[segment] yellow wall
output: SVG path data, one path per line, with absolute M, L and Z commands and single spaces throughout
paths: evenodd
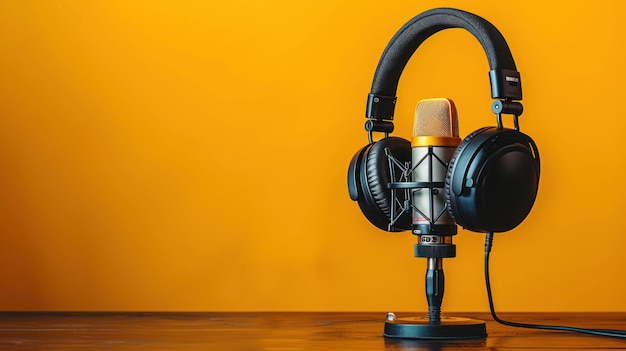
M 626 162 L 623 152 L 625 121 L 623 104 L 626 78 L 623 28 L 626 6 L 623 1 L 577 2 L 520 1 L 394 1 L 391 7 L 376 1 L 124 1 L 6 0 L 0 6 L 0 310 L 119 310 L 146 311 L 333 310 L 425 311 L 423 284 L 424 260 L 412 257 L 415 236 L 382 232 L 370 225 L 347 195 L 346 170 L 353 153 L 367 142 L 362 128 L 365 100 L 379 55 L 393 33 L 415 14 L 436 6 L 456 6 L 487 18 L 504 32 L 523 77 L 525 100 L 521 126 L 539 144 L 543 170 L 538 200 L 528 219 L 513 232 L 496 236 L 492 272 L 497 305 L 501 311 L 626 311 L 624 210 Z M 448 96 L 458 104 L 462 134 L 496 122 L 490 111 L 487 61 L 477 41 L 461 30 L 449 30 L 428 40 L 409 64 L 400 83 L 395 136 L 410 137 L 413 108 L 422 97 Z M 482 274 L 483 234 L 462 232 L 455 238 L 459 257 L 445 262 L 448 286 L 443 308 L 448 311 L 483 311 L 487 309 Z

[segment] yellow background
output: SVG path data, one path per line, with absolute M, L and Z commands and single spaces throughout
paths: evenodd
M 505 35 L 523 78 L 525 112 L 520 127 L 538 143 L 542 159 L 542 175 L 538 199 L 528 219 L 513 232 L 495 235 L 492 279 L 499 311 L 626 311 L 624 200 L 626 196 L 624 142 L 625 51 L 623 29 L 626 3 L 619 1 L 570 2 L 530 1 L 313 1 L 74 1 L 4 0 L 0 6 L 0 310 L 145 311 L 425 311 L 423 280 L 425 261 L 413 257 L 414 235 L 384 233 L 368 223 L 347 194 L 346 173 L 351 156 L 367 142 L 363 128 L 365 100 L 380 53 L 395 31 L 414 15 L 437 6 L 458 7 L 487 18 Z M 401 77 L 395 135 L 410 138 L 414 105 L 422 98 L 445 96 L 456 100 L 463 135 L 496 122 L 490 110 L 487 61 L 478 42 L 463 30 L 449 30 L 433 36 L 417 52 Z M 455 240 L 459 257 L 445 261 L 447 283 L 444 311 L 483 311 L 487 309 L 482 273 L 483 235 L 461 231 Z

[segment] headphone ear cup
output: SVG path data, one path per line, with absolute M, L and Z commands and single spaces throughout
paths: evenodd
M 368 220 L 381 230 L 389 231 L 389 225 L 391 221 L 391 215 L 392 197 L 387 183 L 395 181 L 390 173 L 388 158 L 384 150 L 388 148 L 391 155 L 401 163 L 411 162 L 411 146 L 408 140 L 396 137 L 388 137 L 368 145 L 355 155 L 349 169 L 349 187 L 351 198 L 353 194 L 358 193 L 357 199 L 360 209 Z M 411 230 L 411 213 L 403 213 L 395 223 L 391 231 Z M 404 203 L 404 192 L 398 192 L 397 197 L 399 202 Z M 350 183 L 354 184 L 355 192 L 351 187 Z
M 534 204 L 538 189 L 540 167 L 538 150 L 533 140 L 528 136 L 516 130 L 485 127 L 472 133 L 459 144 L 449 164 L 445 182 L 446 204 L 448 210 L 457 223 L 466 229 L 477 232 L 503 232 L 513 229 L 525 219 Z

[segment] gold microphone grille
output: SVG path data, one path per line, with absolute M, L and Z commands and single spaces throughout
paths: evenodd
M 435 136 L 458 137 L 459 133 L 455 106 L 452 100 L 444 98 L 422 99 L 416 107 L 414 122 L 414 136 Z

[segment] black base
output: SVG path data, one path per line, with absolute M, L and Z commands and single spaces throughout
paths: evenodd
M 479 320 L 456 317 L 442 317 L 440 323 L 430 323 L 427 317 L 412 317 L 408 318 L 399 318 L 392 321 L 387 319 L 384 329 L 384 336 L 392 338 L 419 339 L 451 340 L 464 339 L 472 339 L 485 338 L 487 335 L 485 322 Z

